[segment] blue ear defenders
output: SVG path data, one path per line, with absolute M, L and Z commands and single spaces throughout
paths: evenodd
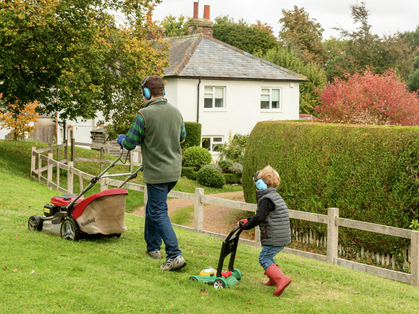
M 146 77 L 143 82 L 141 88 L 142 88 L 142 92 L 145 98 L 148 100 L 151 98 L 151 94 L 150 90 L 146 87 L 144 87 L 147 81 L 148 77 Z M 165 89 L 163 92 L 163 98 L 165 95 Z
M 257 171 L 254 176 L 254 180 L 256 184 L 256 188 L 259 190 L 264 190 L 268 188 L 268 186 L 267 185 L 263 179 L 259 179 L 257 178 L 259 171 Z

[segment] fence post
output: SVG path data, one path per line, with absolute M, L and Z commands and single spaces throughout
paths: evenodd
M 31 150 L 31 162 L 30 177 L 33 178 L 33 174 L 36 168 L 36 156 L 34 152 L 36 151 L 36 147 L 32 147 Z
M 337 263 L 336 262 L 336 258 L 338 257 L 338 243 L 339 227 L 337 224 L 337 219 L 339 216 L 339 209 L 337 208 L 329 208 L 328 211 L 328 220 L 327 243 L 327 262 L 333 264 Z
M 42 162 L 41 153 L 38 153 L 38 183 L 39 185 L 41 181 L 41 177 L 42 171 L 41 172 L 42 166 Z
M 259 226 L 257 226 L 253 229 L 255 229 L 255 246 L 259 248 L 262 247 L 260 234 L 260 230 Z
M 72 137 L 71 142 L 71 161 L 73 162 L 73 166 L 75 162 L 75 141 L 74 137 Z
M 72 170 L 73 164 L 73 162 L 69 161 L 68 160 L 67 173 L 67 192 L 71 194 L 73 193 L 73 189 L 74 175 Z
M 100 179 L 100 190 L 103 191 L 107 190 L 108 189 L 107 180 L 109 179 L 105 178 L 101 178 L 103 179 Z M 106 173 L 105 171 L 104 176 L 108 175 L 107 171 Z
M 56 176 L 57 174 L 56 190 L 59 191 L 60 177 L 60 164 L 58 160 L 57 161 L 57 170 L 56 168 L 57 173 Z
M 130 160 L 129 168 L 129 172 L 132 173 L 133 171 L 133 152 L 131 151 L 129 151 L 129 162 Z
M 412 230 L 411 235 L 411 283 L 410 281 L 411 286 L 419 286 L 419 231 L 416 231 Z
M 100 167 L 101 167 L 101 171 L 103 171 L 103 167 L 104 153 L 104 149 L 102 146 L 100 149 L 100 158 L 101 162 Z
M 65 144 L 64 151 L 64 155 L 65 163 L 69 164 L 68 163 L 69 161 L 68 158 L 68 141 L 66 141 Z
M 204 189 L 200 188 L 196 188 L 195 191 L 194 215 L 194 231 L 197 233 L 201 233 L 203 230 L 203 213 L 204 205 L 201 199 L 201 198 L 204 194 Z
M 49 187 L 51 191 L 52 190 L 52 186 L 51 184 L 53 173 L 52 174 L 53 169 L 51 160 L 52 160 L 53 153 L 51 152 L 48 153 L 47 170 L 47 187 Z
M 144 186 L 144 203 L 145 209 L 147 204 L 148 198 L 147 186 Z

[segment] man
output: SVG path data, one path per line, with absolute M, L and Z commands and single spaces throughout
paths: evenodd
M 143 180 L 147 185 L 148 200 L 146 206 L 146 215 L 144 236 L 147 244 L 147 254 L 156 260 L 161 258 L 160 248 L 164 240 L 166 253 L 166 263 L 159 268 L 171 271 L 185 267 L 186 263 L 179 248 L 177 238 L 168 215 L 167 196 L 180 178 L 182 163 L 182 152 L 180 144 L 185 140 L 186 134 L 182 116 L 179 110 L 164 99 L 165 92 L 163 79 L 158 76 L 150 76 L 143 79 L 142 88 L 144 102 L 139 111 L 132 126 L 126 135 L 121 135 L 118 139 L 118 143 L 122 144 L 125 149 L 130 150 L 141 144 L 143 167 Z

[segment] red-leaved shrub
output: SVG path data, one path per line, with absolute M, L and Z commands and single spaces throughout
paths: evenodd
M 320 92 L 320 100 L 322 104 L 314 109 L 319 113 L 321 121 L 337 123 L 405 125 L 406 126 L 419 125 L 419 95 L 415 92 L 411 92 L 406 88 L 406 84 L 401 79 L 397 77 L 395 71 L 389 70 L 382 75 L 374 74 L 368 69 L 363 75 L 355 74 L 351 76 L 346 74 L 347 81 L 338 78 L 332 83 L 328 83 L 326 88 Z

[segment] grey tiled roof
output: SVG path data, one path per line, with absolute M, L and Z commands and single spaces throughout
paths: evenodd
M 169 58 L 170 66 L 165 69 L 164 77 L 183 77 L 227 79 L 271 80 L 302 81 L 306 80 L 305 76 L 296 73 L 264 60 L 218 40 L 201 34 L 194 35 L 168 38 L 170 45 L 170 56 Z

